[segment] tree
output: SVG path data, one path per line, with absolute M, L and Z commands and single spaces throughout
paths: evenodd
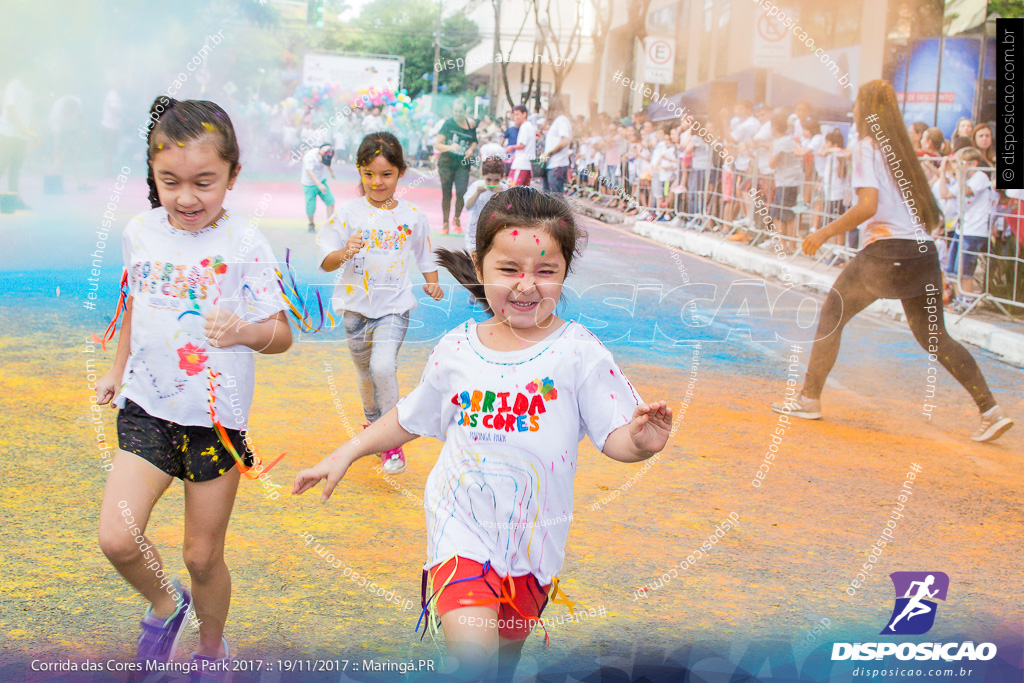
M 536 24 L 542 40 L 542 50 L 546 54 L 553 76 L 553 94 L 560 94 L 562 85 L 566 77 L 576 63 L 582 43 L 583 2 L 574 2 L 573 21 L 567 40 L 563 42 L 560 35 L 562 27 L 561 20 L 556 30 L 552 17 L 552 0 L 544 0 L 544 14 L 541 16 L 541 0 L 533 0 L 533 7 Z
M 591 72 L 589 114 L 591 122 L 597 119 L 598 109 L 597 92 L 604 52 L 612 20 L 612 8 L 610 0 L 592 0 L 595 17 L 592 33 L 593 47 L 593 62 Z
M 1003 18 L 1020 18 L 1024 17 L 1024 3 L 1019 0 L 989 0 L 988 5 L 988 9 L 989 13 L 996 13 Z
M 412 98 L 431 89 L 430 77 L 438 77 L 448 91 L 465 89 L 468 83 L 462 69 L 435 69 L 433 28 L 437 25 L 438 5 L 430 0 L 374 0 L 363 8 L 358 18 L 334 30 L 322 42 L 324 49 L 405 56 L 404 85 Z M 469 49 L 479 42 L 479 30 L 475 23 L 461 14 L 443 19 L 441 30 L 441 60 L 464 59 Z
M 626 61 L 622 71 L 632 79 L 634 68 L 635 45 L 637 40 L 642 44 L 646 36 L 646 22 L 648 10 L 651 0 L 629 0 L 627 11 L 627 24 L 629 40 L 629 49 L 626 56 Z M 628 95 L 623 102 L 621 116 L 627 116 L 631 113 L 629 109 L 630 103 Z

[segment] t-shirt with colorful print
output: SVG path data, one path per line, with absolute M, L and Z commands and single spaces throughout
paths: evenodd
M 343 263 L 336 277 L 332 300 L 335 312 L 353 311 L 370 318 L 379 318 L 392 313 L 406 314 L 418 305 L 409 274 L 408 257 L 412 253 L 421 273 L 434 272 L 438 269 L 431 248 L 428 219 L 423 211 L 403 200 L 397 200 L 397 206 L 390 210 L 374 207 L 364 196 L 339 204 L 335 214 L 317 236 L 317 247 L 320 264 L 331 253 L 345 247 L 349 238 L 359 231 L 363 236 L 363 247 L 354 257 Z
M 427 570 L 457 555 L 483 563 L 489 560 L 500 576 L 533 574 L 542 585 L 547 585 L 561 571 L 572 512 L 578 445 L 586 434 L 600 451 L 611 431 L 629 423 L 641 400 L 601 342 L 583 326 L 569 321 L 543 341 L 516 352 L 497 352 L 486 347 L 479 341 L 477 323 L 469 321 L 448 333 L 432 351 L 418 386 L 397 404 L 398 418 L 404 430 L 446 442 L 427 480 L 424 497 L 427 522 Z
M 205 316 L 217 306 L 228 308 L 246 322 L 259 322 L 286 308 L 276 271 L 278 264 L 267 240 L 257 229 L 227 209 L 215 223 L 194 233 L 171 226 L 166 209 L 158 206 L 131 219 L 122 234 L 122 250 L 133 307 L 131 316 L 130 353 L 123 377 L 123 385 L 115 403 L 123 408 L 128 398 L 152 416 L 182 425 L 212 426 L 209 403 L 211 381 L 214 385 L 215 409 L 219 422 L 227 429 L 245 430 L 254 390 L 254 350 L 242 345 L 220 348 L 210 346 L 205 335 Z

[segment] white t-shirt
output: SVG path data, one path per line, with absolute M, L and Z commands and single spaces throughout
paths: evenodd
M 532 170 L 531 160 L 536 157 L 536 129 L 533 124 L 527 120 L 522 123 L 518 130 L 517 144 L 522 144 L 525 148 L 515 150 L 511 166 L 511 170 Z
M 932 239 L 927 233 L 927 227 L 919 221 L 915 222 L 904 202 L 904 195 L 893 181 L 888 169 L 886 157 L 881 149 L 873 145 L 870 136 L 857 141 L 852 153 L 852 169 L 851 184 L 852 188 L 874 188 L 878 190 L 878 203 L 875 215 L 862 225 L 863 231 L 862 248 L 879 239 Z M 912 159 L 911 163 L 917 163 L 916 159 Z
M 116 90 L 110 89 L 106 95 L 103 103 L 100 126 L 110 130 L 119 130 L 121 126 L 122 112 L 122 104 L 121 99 Z
M 418 306 L 409 273 L 408 258 L 412 253 L 421 273 L 437 272 L 436 261 L 431 249 L 428 218 L 425 213 L 405 200 L 397 200 L 397 206 L 391 210 L 375 208 L 364 196 L 339 204 L 335 214 L 317 235 L 317 250 L 320 263 L 331 253 L 343 248 L 351 236 L 361 231 L 364 242 L 361 251 L 343 264 L 337 273 L 332 299 L 335 312 L 353 311 L 370 318 L 379 318 L 392 313 L 405 314 Z
M 760 128 L 753 138 L 753 143 L 757 144 L 754 152 L 754 156 L 757 161 L 758 169 L 759 176 L 770 176 L 773 172 L 770 163 L 772 144 L 774 140 L 770 121 L 766 121 Z
M 302 185 L 309 186 L 313 186 L 326 181 L 328 173 L 328 166 L 322 163 L 322 159 L 320 153 L 319 148 L 314 148 L 306 151 L 303 156 L 301 176 Z M 311 171 L 318 182 L 313 182 L 306 171 Z
M 562 138 L 567 138 L 569 143 L 571 143 L 572 137 L 572 126 L 570 121 L 566 115 L 560 115 L 554 119 L 549 129 L 545 138 L 545 154 L 549 154 L 557 145 Z M 557 168 L 569 165 L 569 158 L 571 150 L 570 144 L 566 144 L 564 148 L 558 152 L 549 156 L 547 163 L 547 168 Z
M 698 135 L 693 135 L 689 143 L 693 145 L 691 168 L 696 171 L 708 170 L 711 166 L 710 147 L 706 141 Z
M 4 88 L 2 108 L 0 112 L 0 135 L 13 138 L 28 139 L 27 130 L 29 126 L 32 112 L 32 94 L 28 89 L 19 79 L 15 78 Z
M 801 145 L 812 152 L 815 171 L 819 179 L 824 178 L 825 170 L 825 158 L 819 153 L 824 149 L 825 141 L 825 136 L 820 133 L 813 135 L 810 139 L 802 138 Z
M 478 179 L 469 186 L 463 197 L 465 201 L 476 192 L 477 188 L 483 188 L 469 212 L 469 217 L 464 237 L 464 244 L 467 251 L 472 252 L 476 251 L 476 235 L 478 220 L 484 206 L 496 193 L 508 189 L 507 183 L 503 180 L 499 182 L 497 190 L 491 191 L 486 189 L 486 182 L 482 179 Z
M 124 373 L 124 386 L 114 403 L 122 409 L 129 398 L 150 415 L 182 425 L 212 427 L 208 403 L 210 377 L 208 368 L 218 373 L 215 408 L 219 422 L 227 429 L 245 430 L 254 389 L 254 350 L 241 345 L 224 348 L 209 347 L 204 331 L 205 316 L 216 306 L 226 307 L 247 322 L 262 321 L 287 308 L 275 271 L 279 267 L 266 238 L 243 217 L 228 210 L 216 223 L 197 232 L 182 231 L 170 225 L 166 209 L 160 207 L 141 213 L 127 223 L 122 236 L 123 256 L 133 303 L 130 340 L 131 352 Z
M 487 142 L 480 146 L 479 151 L 481 161 L 491 157 L 497 157 L 503 160 L 506 160 L 508 156 L 505 151 L 505 147 L 499 143 L 491 142 Z
M 761 124 L 756 117 L 751 116 L 744 120 L 737 122 L 731 132 L 731 136 L 734 142 L 738 145 L 750 142 L 755 134 L 759 131 Z M 745 172 L 749 170 L 750 165 L 752 158 L 748 152 L 743 151 L 736 154 L 733 165 L 736 171 L 741 172 Z
M 992 213 L 996 199 L 995 193 L 992 189 L 990 180 L 986 172 L 976 171 L 965 180 L 966 186 L 970 187 L 974 194 L 964 198 L 964 211 L 959 231 L 961 235 L 973 237 L 989 237 L 990 233 L 989 219 Z
M 825 185 L 824 190 L 826 200 L 831 202 L 847 200 L 850 186 L 850 180 L 849 175 L 840 178 L 839 173 L 845 160 L 838 154 L 829 154 L 824 157 L 825 165 L 823 176 Z
M 428 359 L 419 386 L 397 404 L 399 423 L 409 432 L 446 442 L 426 482 L 424 497 L 427 531 L 427 570 L 457 555 L 483 563 L 489 560 L 499 576 L 532 574 L 544 586 L 561 572 L 572 513 L 578 444 L 586 434 L 600 451 L 611 431 L 629 423 L 640 399 L 607 350 L 584 326 L 569 321 L 545 340 L 519 351 L 499 352 L 486 348 L 479 340 L 475 321 L 468 321 L 443 337 Z
M 384 122 L 382 118 L 376 116 L 371 113 L 366 115 L 363 119 L 362 123 L 362 127 L 365 134 L 377 132 L 383 129 Z
M 1012 199 L 1024 200 L 1024 189 L 1016 189 L 1014 190 L 1006 190 L 1006 196 Z
M 802 161 L 791 152 L 796 146 L 796 140 L 790 135 L 784 135 L 775 139 L 772 144 L 771 156 L 780 155 L 774 170 L 775 182 L 775 187 L 789 187 L 800 186 L 804 180 Z

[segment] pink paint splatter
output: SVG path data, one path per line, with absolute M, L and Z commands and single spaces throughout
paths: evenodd
M 518 230 L 513 230 L 511 234 L 514 238 L 518 235 Z

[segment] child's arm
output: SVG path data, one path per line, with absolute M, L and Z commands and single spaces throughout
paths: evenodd
M 443 291 L 439 284 L 438 277 L 438 273 L 436 270 L 431 272 L 423 273 L 426 283 L 423 287 L 425 292 L 435 300 L 441 300 L 444 295 Z
M 307 169 L 306 172 L 309 177 L 313 182 L 315 186 L 316 186 L 323 191 L 325 190 L 325 186 L 313 175 L 312 171 Z
M 467 195 L 464 199 L 464 204 L 467 209 L 472 209 L 476 201 L 481 193 L 483 189 L 483 185 L 477 185 L 473 193 Z
M 113 399 L 123 382 L 123 375 L 130 353 L 131 323 L 134 297 L 129 296 L 126 301 L 126 308 L 123 314 L 122 323 L 113 365 L 110 371 L 98 380 L 95 387 L 98 405 L 105 405 Z
M 417 437 L 403 428 L 399 422 L 397 407 L 390 409 L 382 418 L 371 424 L 357 436 L 348 441 L 322 460 L 314 467 L 300 471 L 297 475 L 293 485 L 292 494 L 299 495 L 310 489 L 323 479 L 327 480 L 321 499 L 325 501 L 330 497 L 338 483 L 344 476 L 351 465 L 360 458 L 400 447 Z
M 291 330 L 285 311 L 279 311 L 270 317 L 258 322 L 246 322 L 236 315 L 228 308 L 217 306 L 206 315 L 205 334 L 213 347 L 220 348 L 241 344 L 263 354 L 279 354 L 287 350 L 292 344 Z
M 646 460 L 665 447 L 671 430 L 672 420 L 672 411 L 665 401 L 660 401 L 647 405 L 639 405 L 634 411 L 631 422 L 612 431 L 607 438 L 602 452 L 607 456 L 617 461 L 630 463 Z
M 323 260 L 320 267 L 326 272 L 333 272 L 350 259 L 362 249 L 363 241 L 361 232 L 357 232 L 348 239 L 344 248 L 336 250 L 327 255 Z

